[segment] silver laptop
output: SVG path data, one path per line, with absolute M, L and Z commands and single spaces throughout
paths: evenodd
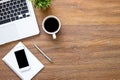
M 34 11 L 31 3 L 30 0 L 0 0 L 0 45 L 13 41 L 21 39 L 35 35 L 39 34 L 40 31 L 39 30 L 36 19 L 35 18 Z

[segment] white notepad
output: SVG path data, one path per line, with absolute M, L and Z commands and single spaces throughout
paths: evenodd
M 43 67 L 44 69 L 44 65 L 30 52 L 27 48 L 27 46 L 26 48 L 22 42 L 20 42 L 5 56 L 2 60 L 17 74 L 22 80 L 31 80 Z M 31 67 L 30 70 L 22 72 L 20 71 L 15 57 L 14 51 L 15 51 L 17 47 L 20 47 L 18 46 L 23 46 L 26 51 L 26 55 L 30 66 Z

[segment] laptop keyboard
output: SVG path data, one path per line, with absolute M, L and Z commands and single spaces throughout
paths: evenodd
M 3 24 L 17 20 L 28 17 L 30 16 L 26 1 L 27 0 L 9 0 L 9 1 L 1 3 L 0 4 L 0 25 Z

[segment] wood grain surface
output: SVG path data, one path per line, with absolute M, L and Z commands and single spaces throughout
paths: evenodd
M 52 0 L 51 6 L 45 11 L 43 11 L 39 9 L 35 9 L 35 12 L 39 27 L 41 32 L 40 35 L 13 42 L 0 46 L 0 80 L 20 80 L 20 79 L 2 60 L 2 58 L 20 41 L 22 41 L 30 50 L 45 66 L 45 68 L 34 77 L 33 80 L 120 80 L 120 0 Z M 61 29 L 57 35 L 57 39 L 53 41 L 51 35 L 46 34 L 42 29 L 41 24 L 44 17 L 49 15 L 54 15 L 58 17 L 61 21 L 62 25 Z M 41 49 L 48 55 L 53 59 L 54 63 L 52 64 L 47 61 L 33 46 L 33 42 L 34 43 L 38 44 Z

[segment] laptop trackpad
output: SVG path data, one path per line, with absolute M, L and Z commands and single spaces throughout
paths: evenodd
M 16 27 L 16 25 L 14 24 L 10 24 L 8 25 L 7 25 L 0 27 L 0 44 L 1 44 L 15 40 L 18 36 L 17 32 L 18 34 Z

